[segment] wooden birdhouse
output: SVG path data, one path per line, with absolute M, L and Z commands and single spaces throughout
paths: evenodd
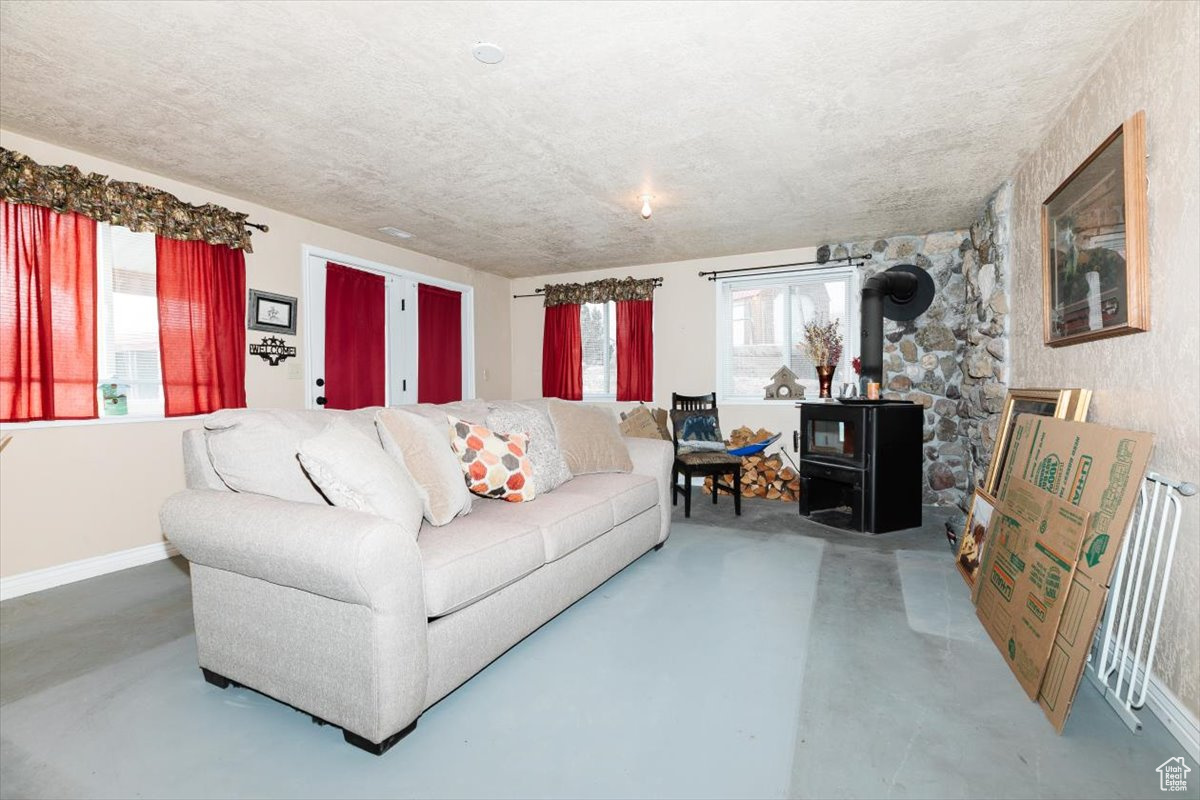
M 804 388 L 797 381 L 797 376 L 786 366 L 782 366 L 772 377 L 772 382 L 764 387 L 765 391 L 764 399 L 793 400 L 804 400 Z

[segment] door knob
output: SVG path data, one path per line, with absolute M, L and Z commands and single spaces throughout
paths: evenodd
M 323 378 L 319 378 L 317 379 L 316 379 L 315 383 L 317 387 L 322 387 L 326 384 Z
M 326 397 L 322 396 L 318 396 L 316 399 L 317 404 L 322 406 L 326 405 L 327 401 Z

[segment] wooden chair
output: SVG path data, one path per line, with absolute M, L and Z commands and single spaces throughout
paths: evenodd
M 740 516 L 741 496 L 741 458 L 722 452 L 708 451 L 679 454 L 679 428 L 672 414 L 673 441 L 676 453 L 672 470 L 672 504 L 676 506 L 679 494 L 684 495 L 685 517 L 690 517 L 692 480 L 693 476 L 711 476 L 713 480 L 712 499 L 716 505 L 720 489 L 726 489 L 733 495 L 735 514 Z M 672 393 L 672 411 L 717 411 L 715 393 L 697 396 L 689 396 Z M 719 478 L 731 474 L 731 483 L 721 483 Z M 685 483 L 680 487 L 679 478 L 682 474 Z

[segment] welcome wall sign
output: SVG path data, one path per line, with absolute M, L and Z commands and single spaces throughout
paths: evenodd
M 249 346 L 249 354 L 259 356 L 271 366 L 277 366 L 288 358 L 296 356 L 297 350 L 295 346 L 288 346 L 283 339 L 273 336 L 263 337 L 261 343 L 256 344 L 252 342 Z

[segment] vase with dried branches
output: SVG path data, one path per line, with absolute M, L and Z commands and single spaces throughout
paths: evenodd
M 831 398 L 831 387 L 834 373 L 842 355 L 843 337 L 839 329 L 839 318 L 828 322 L 816 320 L 804 324 L 804 337 L 799 345 L 816 367 L 820 391 L 818 395 L 822 398 Z

